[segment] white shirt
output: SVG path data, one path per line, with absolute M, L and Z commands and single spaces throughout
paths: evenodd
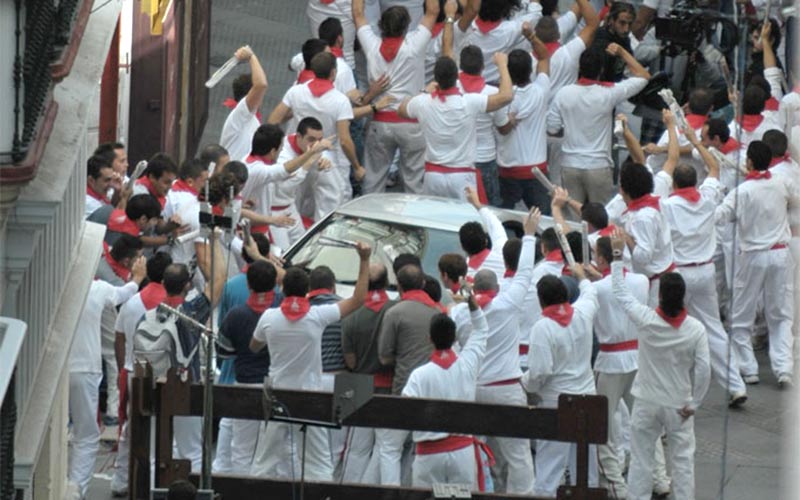
M 568 85 L 562 88 L 556 93 L 547 116 L 547 128 L 552 134 L 564 129 L 564 139 L 562 144 L 563 166 L 581 169 L 597 169 L 611 166 L 611 139 L 613 124 L 613 111 L 616 106 L 640 92 L 647 84 L 647 80 L 643 78 L 633 77 L 614 84 L 608 87 L 597 85 Z
M 795 182 L 791 182 L 783 176 L 774 175 L 769 179 L 749 180 L 745 181 L 727 195 L 720 206 L 716 210 L 716 221 L 721 222 L 733 222 L 737 224 L 736 231 L 741 251 L 751 251 L 768 250 L 777 244 L 787 244 L 791 237 L 788 219 L 788 209 L 800 206 L 800 192 Z
M 649 277 L 665 272 L 674 262 L 672 245 L 669 228 L 662 212 L 651 207 L 644 207 L 634 211 L 626 212 L 625 230 L 635 239 L 636 244 L 631 254 L 632 267 L 635 272 L 643 274 Z
M 444 28 L 436 35 L 432 37 L 427 45 L 425 59 L 425 68 L 424 81 L 429 82 L 434 80 L 434 69 L 437 59 L 442 56 L 442 47 Z M 468 32 L 463 32 L 458 26 L 457 20 L 453 25 L 453 53 L 457 58 L 465 44 Z
M 697 172 L 699 181 L 704 180 L 707 174 L 707 168 L 699 153 L 697 156 L 690 154 L 680 156 L 680 162 L 688 164 L 694 168 Z M 667 153 L 650 154 L 646 159 L 646 164 L 652 172 L 660 171 L 665 163 L 667 158 Z M 656 144 L 660 147 L 667 147 L 669 143 L 669 136 L 668 131 L 664 131 Z M 679 147 L 683 147 L 691 144 L 683 133 L 680 130 L 677 135 Z M 698 139 L 701 139 L 702 130 L 702 126 L 695 129 Z
M 613 262 L 612 267 L 612 284 L 614 293 L 622 307 L 638 329 L 639 342 L 638 371 L 632 387 L 632 394 L 637 398 L 654 404 L 679 409 L 687 406 L 698 408 L 707 391 L 710 379 L 709 350 L 705 326 L 696 319 L 688 315 L 678 329 L 674 328 L 660 317 L 655 310 L 639 303 L 630 293 L 623 278 L 623 267 L 621 262 Z
M 299 188 L 305 180 L 307 176 L 307 170 L 301 167 L 284 179 L 276 182 L 270 186 L 271 190 L 271 200 L 272 206 L 287 206 L 294 204 L 297 192 Z M 299 156 L 297 152 L 291 147 L 288 134 L 284 139 L 283 144 L 278 159 L 278 164 L 283 165 Z
M 584 41 L 581 37 L 576 37 L 567 43 L 561 46 L 551 55 L 549 65 L 550 88 L 547 98 L 548 104 L 551 103 L 557 92 L 566 85 L 574 84 L 578 78 L 579 62 L 580 57 L 586 48 Z M 533 67 L 535 72 L 538 60 L 533 55 Z M 561 16 L 559 20 L 565 16 Z
M 425 53 L 428 43 L 431 38 L 431 33 L 425 26 L 421 25 L 407 33 L 396 56 L 391 62 L 387 62 L 381 54 L 380 49 L 382 39 L 373 30 L 371 26 L 366 25 L 357 30 L 357 36 L 367 60 L 368 77 L 370 81 L 378 80 L 384 73 L 389 77 L 390 85 L 386 93 L 394 97 L 395 100 L 386 110 L 396 110 L 405 98 L 414 96 L 424 89 Z
M 351 0 L 337 0 L 326 4 L 318 0 L 308 0 L 308 4 L 306 8 L 306 14 L 310 21 L 311 26 L 318 26 L 324 20 L 330 17 L 339 19 L 342 24 L 343 28 L 345 42 L 350 41 L 343 46 L 344 57 L 346 61 L 351 67 L 355 67 L 355 59 L 353 51 L 353 42 L 351 33 L 354 28 L 352 17 L 352 4 Z M 317 28 L 314 28 L 313 38 L 318 35 Z
M 353 71 L 343 57 L 336 57 L 336 75 L 334 81 L 334 87 L 345 95 L 357 87 Z M 292 59 L 289 66 L 293 70 L 299 74 L 305 69 L 305 64 L 302 53 L 297 53 Z
M 528 368 L 526 385 L 529 391 L 537 393 L 542 397 L 542 407 L 556 407 L 559 394 L 563 393 L 582 394 L 595 394 L 595 383 L 590 362 L 593 342 L 592 329 L 593 322 L 598 306 L 596 291 L 588 280 L 580 280 L 580 297 L 572 306 L 574 311 L 570 324 L 564 327 L 550 318 L 543 317 L 534 325 L 530 338 L 530 350 L 528 356 Z
M 85 210 L 84 217 L 86 218 L 90 216 L 93 212 L 107 204 L 103 201 L 99 200 L 93 196 L 86 194 L 85 197 Z
M 286 170 L 283 164 L 278 163 L 272 164 L 266 164 L 261 159 L 257 159 L 246 164 L 248 168 L 248 178 L 240 194 L 244 200 L 248 200 L 252 199 L 255 203 L 252 209 L 257 213 L 263 215 L 270 215 L 271 203 L 271 196 L 269 184 L 286 179 L 290 175 Z
M 288 320 L 279 308 L 269 309 L 263 313 L 256 326 L 253 338 L 260 342 L 266 342 L 270 357 L 269 375 L 276 389 L 303 390 L 322 390 L 322 363 L 321 344 L 323 330 L 330 324 L 340 320 L 340 310 L 337 304 L 311 306 L 305 317 L 293 322 Z
M 186 191 L 171 189 L 167 194 L 165 207 L 163 211 L 164 217 L 167 219 L 175 215 L 179 216 L 183 225 L 189 225 L 192 231 L 200 229 L 199 221 L 200 205 L 196 194 Z M 181 263 L 186 264 L 190 263 L 195 256 L 195 243 L 192 239 L 183 243 L 176 241 L 169 249 L 170 255 L 174 263 Z
M 259 121 L 256 116 L 256 110 L 252 112 L 248 109 L 246 98 L 242 98 L 228 115 L 223 126 L 220 138 L 220 145 L 228 151 L 230 160 L 235 161 L 243 161 L 251 151 L 253 135 L 260 125 Z
M 800 167 L 795 161 L 790 158 L 779 163 L 770 168 L 770 172 L 774 175 L 779 176 L 789 180 L 787 182 L 796 182 L 800 181 Z M 793 207 L 789 209 L 789 222 L 793 237 L 794 236 L 800 236 L 797 231 L 800 229 L 800 207 Z
M 124 333 L 125 337 L 125 355 L 124 368 L 129 371 L 133 371 L 133 339 L 137 325 L 147 310 L 141 298 L 141 293 L 137 293 L 125 303 L 120 310 L 115 323 L 115 331 Z
M 482 94 L 448 95 L 443 103 L 438 97 L 427 94 L 420 94 L 411 99 L 406 106 L 408 117 L 419 119 L 426 142 L 425 161 L 447 167 L 465 167 L 474 166 L 476 155 L 476 122 L 478 115 L 486 113 L 488 97 Z
M 768 112 L 762 112 L 763 119 L 757 127 L 750 131 L 746 130 L 735 120 L 729 122 L 730 137 L 738 138 L 740 146 L 742 157 L 746 158 L 746 154 L 749 144 L 753 141 L 762 139 L 764 133 L 770 130 L 782 130 L 779 124 L 775 121 L 773 116 Z
M 488 113 L 479 113 L 476 120 L 476 163 L 489 162 L 496 158 L 497 147 L 495 137 L 494 128 L 506 125 L 509 121 L 508 116 L 507 109 L 504 108 Z M 498 93 L 499 89 L 494 86 L 486 84 L 479 93 L 488 97 L 489 96 Z M 456 82 L 462 93 L 467 94 L 460 81 Z
M 101 326 L 102 313 L 105 307 L 115 307 L 127 301 L 137 292 L 138 285 L 134 282 L 130 282 L 120 287 L 116 287 L 102 280 L 93 280 L 87 295 L 85 304 L 77 325 L 69 357 L 69 369 L 70 373 L 84 372 L 89 373 L 102 373 Z
M 636 325 L 630 320 L 613 293 L 612 286 L 612 279 L 610 275 L 591 284 L 597 293 L 598 311 L 594 319 L 594 332 L 600 344 L 615 344 L 638 339 L 638 333 Z M 629 373 L 637 369 L 638 349 L 609 352 L 599 351 L 595 361 L 594 368 L 595 372 L 614 374 Z M 649 281 L 645 275 L 627 272 L 625 276 L 626 285 L 635 299 L 641 304 L 646 305 L 649 297 Z
M 472 256 L 468 257 L 468 268 L 467 277 L 472 278 L 479 270 L 488 269 L 494 272 L 499 279 L 505 274 L 505 265 L 502 253 L 502 249 L 508 239 L 508 237 L 502 224 L 495 214 L 487 207 L 483 207 L 478 211 L 485 229 L 492 243 L 492 248 L 487 252 L 482 260 L 477 256 Z
M 675 264 L 679 266 L 689 264 L 698 264 L 710 262 L 713 258 L 717 245 L 716 228 L 714 213 L 717 205 L 722 199 L 722 187 L 717 179 L 708 177 L 700 186 L 698 190 L 702 196 L 698 202 L 693 203 L 677 195 L 672 195 L 661 200 L 661 209 L 670 229 Z
M 548 74 L 539 74 L 534 81 L 523 87 L 514 86 L 514 97 L 508 108 L 508 112 L 516 115 L 516 127 L 506 135 L 497 134 L 497 159 L 498 167 L 510 167 L 533 166 L 547 161 L 547 146 L 546 123 L 542 118 L 547 112 L 547 97 L 550 86 L 550 80 Z
M 453 364 L 446 369 L 431 361 L 413 370 L 410 375 L 407 382 L 402 391 L 402 396 L 443 400 L 475 401 L 476 381 L 481 363 L 484 357 L 488 332 L 488 325 L 482 312 L 478 310 L 471 313 L 473 333 Z M 447 437 L 450 433 L 414 431 L 413 436 L 414 442 L 438 440 Z

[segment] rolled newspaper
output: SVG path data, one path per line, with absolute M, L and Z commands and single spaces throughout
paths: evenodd
M 682 109 L 675 99 L 671 89 L 666 88 L 659 91 L 658 93 L 667 105 L 675 117 L 679 130 L 684 130 L 689 127 Z
M 555 187 L 542 171 L 537 167 L 533 167 L 531 170 L 534 175 L 539 182 L 545 187 L 550 195 L 554 191 Z
M 230 58 L 216 71 L 214 73 L 204 85 L 208 88 L 212 88 L 237 66 L 239 62 L 235 55 Z
M 576 263 L 575 259 L 565 235 L 562 228 L 560 224 L 554 224 L 554 228 L 557 234 L 559 241 L 561 247 L 566 257 L 569 268 L 573 267 Z

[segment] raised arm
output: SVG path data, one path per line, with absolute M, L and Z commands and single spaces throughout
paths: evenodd
M 460 359 L 469 366 L 475 377 L 477 377 L 481 362 L 485 356 L 486 346 L 489 330 L 488 324 L 482 311 L 475 301 L 474 296 L 470 293 L 468 299 L 472 331 L 460 354 Z
M 764 66 L 763 75 L 770 86 L 770 94 L 777 99 L 782 98 L 783 94 L 781 83 L 783 79 L 783 74 L 781 69 L 777 67 L 777 61 L 770 37 L 771 27 L 771 22 L 766 18 L 763 23 L 760 37 L 762 45 Z
M 661 170 L 671 177 L 672 177 L 675 169 L 680 159 L 680 145 L 678 141 L 675 118 L 671 111 L 667 108 L 662 110 L 662 119 L 666 127 L 668 134 L 667 158 Z
M 630 53 L 621 46 L 615 43 L 612 43 L 607 47 L 606 52 L 611 55 L 621 57 L 625 63 L 632 76 L 647 79 L 649 79 L 651 75 Z
M 580 14 L 587 23 L 578 35 L 583 41 L 587 48 L 591 46 L 600 23 L 599 17 L 596 11 L 589 1 L 590 0 L 577 0 L 576 4 L 579 8 Z
M 235 55 L 241 61 L 249 61 L 252 81 L 252 85 L 245 98 L 248 109 L 251 113 L 257 112 L 262 103 L 268 87 L 268 83 L 266 75 L 258 59 L 249 46 L 245 46 L 238 49 Z
M 616 118 L 623 123 L 623 137 L 627 148 L 632 160 L 637 163 L 641 164 L 645 164 L 645 155 L 639 140 L 631 130 L 628 124 L 626 115 L 619 113 Z
M 708 150 L 697 137 L 696 131 L 687 124 L 686 128 L 683 131 L 684 135 L 689 142 L 691 146 L 695 148 L 709 171 L 707 177 L 719 179 L 720 165 L 716 159 Z
M 360 260 L 359 271 L 354 291 L 351 297 L 338 302 L 341 317 L 345 317 L 359 308 L 365 301 L 367 294 L 369 275 L 369 260 L 372 250 L 370 246 L 359 241 L 356 248 Z
M 365 13 L 364 0 L 352 0 L 352 15 L 356 30 L 360 29 L 363 26 L 368 25 L 368 22 L 366 18 Z
M 628 288 L 625 282 L 624 275 L 624 265 L 622 261 L 623 257 L 625 243 L 623 239 L 615 235 L 612 239 L 612 244 L 614 260 L 611 265 L 612 273 L 612 290 L 615 297 L 631 320 L 640 327 L 649 323 L 655 313 L 653 310 L 637 301 Z
M 569 197 L 568 191 L 561 187 L 556 186 L 554 192 L 552 193 L 551 206 L 551 211 L 554 221 L 561 227 L 565 234 L 570 230 L 563 213 L 563 207 L 568 203 Z M 576 213 L 580 214 L 580 210 Z
M 536 70 L 537 74 L 545 74 L 549 75 L 550 63 L 550 54 L 543 42 L 534 34 L 532 37 L 528 38 L 532 46 L 535 55 L 537 59 L 537 65 Z
M 420 22 L 420 25 L 425 26 L 431 33 L 440 12 L 439 0 L 425 0 L 425 13 L 423 17 Z
M 454 37 L 454 20 L 457 13 L 457 4 L 456 0 L 447 0 L 444 6 L 445 18 L 442 39 L 442 55 L 451 59 L 456 60 L 453 49 Z
M 541 218 L 541 215 L 537 207 L 533 207 L 529 212 L 524 221 L 524 234 L 518 263 L 518 267 L 513 279 L 506 291 L 500 291 L 504 294 L 508 293 L 509 300 L 521 310 L 523 306 L 524 299 L 530 288 L 533 275 L 534 262 L 535 258 L 535 244 L 536 246 L 535 234 Z
M 468 0 L 464 1 L 462 0 L 462 8 L 463 6 L 462 14 L 458 21 L 458 27 L 462 32 L 466 32 L 478 14 L 481 6 L 481 0 Z
M 508 238 L 502 223 L 492 211 L 481 203 L 476 191 L 468 186 L 465 190 L 465 195 L 467 200 L 478 212 L 494 247 L 500 248 L 504 245 Z
M 498 92 L 487 97 L 487 107 L 486 112 L 490 112 L 495 111 L 510 103 L 513 98 L 513 92 L 511 80 L 507 65 L 508 61 L 508 55 L 497 51 L 492 58 L 498 69 L 500 75 L 499 88 Z

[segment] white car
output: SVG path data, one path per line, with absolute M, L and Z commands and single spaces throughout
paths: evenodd
M 373 258 L 385 264 L 389 272 L 390 290 L 396 290 L 392 262 L 401 253 L 412 253 L 420 258 L 425 273 L 438 277 L 438 260 L 443 253 L 462 252 L 457 231 L 465 222 L 482 220 L 474 207 L 465 201 L 414 194 L 382 193 L 361 196 L 343 205 L 310 228 L 303 237 L 285 252 L 284 257 L 287 266 L 292 265 L 310 269 L 323 265 L 331 268 L 337 280 L 337 293 L 342 296 L 350 295 L 358 274 L 358 260 L 351 244 L 356 241 L 366 242 L 373 247 Z M 522 220 L 527 213 L 521 211 L 492 208 L 511 236 L 522 236 Z M 569 223 L 571 228 L 582 233 L 586 250 L 586 223 Z M 539 229 L 553 226 L 552 218 L 543 216 Z

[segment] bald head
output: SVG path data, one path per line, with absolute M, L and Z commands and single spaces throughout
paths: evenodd
M 370 263 L 369 272 L 369 276 L 368 291 L 385 289 L 388 285 L 388 274 L 386 266 L 384 264 L 377 262 Z
M 497 277 L 495 273 L 490 270 L 484 269 L 477 272 L 474 277 L 473 289 L 477 292 L 497 290 L 498 286 Z
M 424 286 L 424 274 L 422 270 L 419 266 L 413 264 L 409 264 L 402 267 L 397 273 L 397 280 L 398 286 L 403 292 L 413 290 L 421 290 Z

